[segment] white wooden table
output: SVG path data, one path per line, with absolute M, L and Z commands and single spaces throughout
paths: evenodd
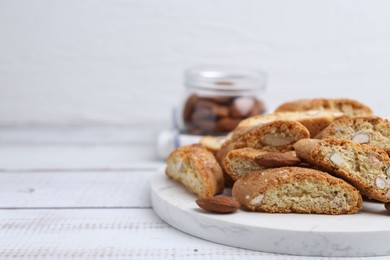
M 301 257 L 277 255 L 235 248 L 209 242 L 181 232 L 164 223 L 154 212 L 150 205 L 149 182 L 157 168 L 163 166 L 163 162 L 156 159 L 155 144 L 157 133 L 165 127 L 161 125 L 148 125 L 150 126 L 83 127 L 0 127 L 0 259 L 165 259 L 297 259 Z

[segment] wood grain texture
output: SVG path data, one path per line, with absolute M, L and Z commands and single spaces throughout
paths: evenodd
M 30 146 L 23 145 L 13 146 L 4 145 L 0 147 L 0 170 L 3 171 L 11 170 L 15 171 L 26 170 L 50 170 L 73 169 L 77 170 L 86 169 L 92 170 L 97 169 L 134 169 L 146 167 L 150 169 L 154 169 L 162 165 L 162 162 L 158 162 L 154 149 L 155 145 L 130 145 L 115 145 L 111 146 L 99 145 L 80 146 L 70 145 Z
M 81 145 L 85 146 L 90 145 L 116 145 L 143 144 L 148 145 L 155 144 L 158 133 L 162 130 L 170 127 L 166 124 L 158 124 L 151 123 L 147 124 L 136 124 L 124 126 L 106 125 L 108 126 L 30 126 L 26 127 L 14 126 L 4 126 L 0 127 L 0 145 L 33 145 L 37 146 L 54 145 Z
M 42 172 L 0 172 L 0 208 L 98 208 L 116 208 L 126 207 L 141 208 L 150 207 L 149 183 L 151 178 L 157 172 L 144 170 L 124 170 L 120 171 L 116 170 L 103 170 L 99 171 L 66 171 L 54 172 L 50 171 Z
M 182 2 L 178 0 L 155 1 L 119 0 L 114 1 L 42 0 L 38 1 L 18 0 L 2 0 L 0 4 L 0 88 L 0 125 L 39 124 L 124 124 L 158 122 L 169 122 L 172 105 L 177 104 L 183 90 L 183 70 L 191 65 L 202 64 L 227 64 L 251 66 L 263 69 L 269 74 L 268 88 L 266 97 L 271 110 L 280 103 L 290 99 L 319 96 L 356 98 L 372 107 L 378 115 L 390 117 L 390 112 L 387 106 L 390 58 L 389 10 L 390 2 L 379 0 L 374 4 L 365 0 L 327 1 L 296 0 L 288 1 L 239 1 L 227 0 Z
M 154 214 L 152 209 L 86 209 L 84 210 L 0 210 L 0 229 L 3 233 L 0 237 L 0 259 L 94 259 L 98 258 L 109 259 L 214 259 L 236 258 L 241 257 L 255 259 L 255 257 L 271 255 L 264 253 L 234 248 L 220 245 L 196 238 L 178 231 L 165 223 Z
M 158 161 L 155 148 L 156 144 L 157 134 L 165 126 L 152 124 L 147 126 L 117 127 L 112 126 L 102 127 L 5 127 L 0 128 L 0 171 L 54 171 L 67 169 L 70 170 L 87 170 L 130 169 L 155 169 L 163 165 L 163 161 Z

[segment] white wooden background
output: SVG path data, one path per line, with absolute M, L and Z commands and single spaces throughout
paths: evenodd
M 367 103 L 383 116 L 389 117 L 388 99 L 390 80 L 390 2 L 385 0 L 272 0 L 247 0 L 243 1 L 225 0 L 205 0 L 191 1 L 169 0 L 160 1 L 156 0 L 0 0 L 0 125 L 24 125 L 28 124 L 49 125 L 133 124 L 169 121 L 170 109 L 179 98 L 179 94 L 182 89 L 182 72 L 186 67 L 196 64 L 233 64 L 253 66 L 265 70 L 269 75 L 267 98 L 271 107 L 285 100 L 300 97 L 325 96 L 339 96 L 355 98 Z M 375 96 L 375 102 L 368 102 L 367 96 Z
M 0 0 L 0 259 L 180 259 L 184 258 L 195 259 L 298 259 L 292 256 L 280 256 L 228 247 L 198 239 L 171 228 L 155 215 L 150 205 L 149 182 L 158 167 L 164 164 L 156 158 L 155 143 L 158 132 L 168 127 L 171 107 L 179 100 L 183 85 L 182 72 L 186 67 L 197 64 L 228 64 L 253 66 L 265 70 L 269 76 L 266 98 L 270 111 L 281 102 L 294 98 L 322 96 L 355 98 L 371 106 L 378 115 L 390 117 L 388 102 L 390 77 L 390 30 L 389 1 L 337 0 L 259 0 L 235 1 L 231 0 L 165 1 L 139 0 Z

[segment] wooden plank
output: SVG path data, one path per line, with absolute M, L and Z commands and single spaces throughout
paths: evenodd
M 171 227 L 158 218 L 151 209 L 96 209 L 76 210 L 68 209 L 66 210 L 0 210 L 0 259 L 7 259 L 70 259 L 94 259 L 98 258 L 111 259 L 169 259 L 178 258 L 215 259 L 238 258 L 253 259 L 260 257 L 271 257 L 268 259 L 275 259 L 273 255 L 225 246 L 199 239 L 181 232 Z
M 165 127 L 157 124 L 147 126 L 143 125 L 127 126 L 75 127 L 0 127 L 0 171 L 9 170 L 46 170 L 69 169 L 112 169 L 149 167 L 149 169 L 158 167 L 162 162 L 158 162 L 156 150 L 156 140 L 158 132 Z
M 146 167 L 150 169 L 154 169 L 162 165 L 164 161 L 158 161 L 154 144 L 126 144 L 122 145 L 50 145 L 46 146 L 16 145 L 0 145 L 0 171 L 4 171 L 11 170 L 15 171 L 26 170 L 35 170 L 90 169 L 110 169 L 139 168 Z
M 4 126 L 0 127 L 0 145 L 9 145 L 11 144 L 24 145 L 77 144 L 89 145 L 104 144 L 110 145 L 119 144 L 154 144 L 158 133 L 163 129 L 169 128 L 167 125 L 155 124 L 150 124 L 146 125 L 111 126 L 23 126 Z
M 155 171 L 125 170 L 113 171 L 73 171 L 53 172 L 49 171 L 45 172 L 4 172 L 0 173 L 0 208 L 53 208 L 108 207 L 151 207 L 150 198 L 149 185 L 151 177 L 156 173 Z

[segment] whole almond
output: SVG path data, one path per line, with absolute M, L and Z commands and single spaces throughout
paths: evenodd
M 192 112 L 193 112 L 194 105 L 195 105 L 198 99 L 198 96 L 196 95 L 192 95 L 188 97 L 183 109 L 183 117 L 185 122 L 186 122 L 190 121 Z
M 229 109 L 227 107 L 223 106 L 215 106 L 214 108 L 213 106 L 212 112 L 215 116 L 220 117 L 227 117 L 229 114 Z
M 225 105 L 230 104 L 233 98 L 234 97 L 226 96 L 216 96 L 212 97 L 205 98 L 205 99 L 216 103 L 218 104 Z
M 202 134 L 211 133 L 216 131 L 217 129 L 217 123 L 213 120 L 203 119 L 205 120 L 198 120 L 194 122 L 193 122 L 195 126 L 202 130 Z
M 195 109 L 191 117 L 192 122 L 194 122 L 196 124 L 197 121 L 206 119 L 210 119 L 214 120 L 214 115 L 210 109 L 203 108 L 199 109 Z
M 265 106 L 263 102 L 259 100 L 255 100 L 255 103 L 253 107 L 251 112 L 250 112 L 249 116 L 253 116 L 265 113 L 266 109 L 265 110 Z
M 224 130 L 227 131 L 231 131 L 239 124 L 241 120 L 233 118 L 225 117 L 226 118 L 221 118 L 217 123 L 219 128 Z
M 289 166 L 293 166 L 298 165 L 301 161 L 299 158 L 294 155 L 290 153 L 270 152 L 258 156 L 255 158 L 255 162 L 260 166 L 272 168 L 277 167 Z
M 205 210 L 210 212 L 223 213 L 232 213 L 236 211 L 236 210 L 240 208 L 240 203 L 233 199 L 233 198 L 225 196 L 219 196 L 215 197 L 203 198 L 196 200 L 196 202 L 199 207 Z
M 236 98 L 233 103 L 230 107 L 230 112 L 233 118 L 234 117 L 238 117 L 238 118 L 242 117 L 246 117 L 252 110 L 254 106 L 255 102 L 256 101 L 252 98 L 248 97 L 239 97 L 241 98 Z

